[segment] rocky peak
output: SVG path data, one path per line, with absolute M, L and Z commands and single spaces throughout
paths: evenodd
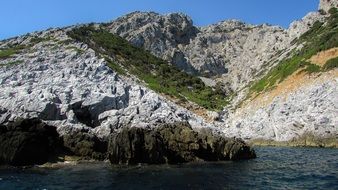
M 191 18 L 186 15 L 182 13 L 173 13 L 165 15 L 161 15 L 157 13 L 151 12 L 134 12 L 122 17 L 108 24 L 108 28 L 113 32 L 129 40 L 135 45 L 140 46 L 144 46 L 150 50 L 151 46 L 147 41 L 149 37 L 150 39 L 162 41 L 158 43 L 166 43 L 171 46 L 179 44 L 185 44 L 189 42 L 191 38 L 195 37 L 198 30 L 197 28 L 193 26 L 193 22 Z M 165 50 L 158 48 L 154 53 L 160 53 Z
M 233 19 L 231 20 L 227 20 L 219 22 L 220 23 L 210 25 L 205 27 L 201 27 L 201 30 L 204 32 L 221 33 L 226 33 L 230 31 L 233 31 L 237 29 L 240 30 L 247 27 L 249 27 L 252 25 L 249 25 L 243 22 L 238 20 Z
M 338 1 L 336 0 L 320 0 L 319 9 L 319 10 L 323 10 L 323 11 L 327 12 L 333 7 L 338 8 Z

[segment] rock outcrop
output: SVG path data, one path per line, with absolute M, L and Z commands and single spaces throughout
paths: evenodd
M 119 130 L 119 132 L 113 133 L 109 139 L 109 147 L 107 150 L 107 142 L 92 135 L 85 131 L 74 131 L 60 137 L 56 130 L 56 127 L 50 126 L 35 117 L 34 119 L 20 119 L 16 121 L 0 127 L 0 164 L 6 164 L 16 166 L 22 166 L 39 164 L 43 164 L 49 161 L 54 162 L 66 155 L 77 156 L 83 159 L 89 159 L 102 160 L 106 159 L 108 154 L 112 164 L 134 164 L 138 163 L 161 164 L 167 163 L 171 164 L 178 163 L 198 161 L 212 161 L 229 160 L 250 159 L 256 157 L 255 152 L 246 144 L 242 140 L 233 138 L 226 138 L 209 130 L 205 129 L 200 131 L 194 131 L 187 122 L 170 124 L 163 124 L 154 129 L 141 127 L 125 127 Z
M 136 45 L 146 48 L 154 54 L 176 65 L 187 72 L 191 72 L 191 68 L 209 84 L 218 82 L 222 83 L 227 92 L 236 94 L 229 108 L 221 113 L 223 122 L 213 123 L 223 128 L 223 132 L 229 136 L 239 136 L 246 139 L 271 139 L 279 141 L 287 141 L 298 137 L 305 133 L 313 133 L 321 137 L 335 135 L 337 130 L 337 121 L 333 115 L 337 114 L 335 97 L 337 92 L 336 86 L 336 76 L 306 87 L 302 87 L 286 96 L 282 95 L 275 98 L 271 104 L 263 105 L 253 103 L 244 108 L 236 110 L 239 104 L 247 95 L 250 84 L 263 76 L 268 71 L 290 55 L 292 51 L 301 49 L 304 44 L 295 43 L 300 36 L 306 32 L 317 22 L 325 22 L 329 15 L 320 11 L 309 13 L 303 18 L 292 23 L 287 30 L 277 26 L 264 25 L 251 25 L 235 20 L 226 21 L 203 27 L 196 27 L 196 32 L 191 35 L 189 43 L 157 43 L 153 38 L 154 31 L 144 29 L 156 27 L 156 36 L 168 36 L 168 31 L 164 30 L 156 23 L 160 20 L 168 20 L 169 15 L 150 14 L 141 12 L 133 13 L 107 24 L 108 29 L 135 44 L 135 40 L 140 36 L 148 42 L 146 44 L 140 43 Z M 333 7 L 337 7 L 337 1 L 322 0 L 319 7 L 326 12 Z M 182 26 L 171 22 L 171 26 L 178 29 Z M 158 48 L 164 51 L 156 51 L 151 44 L 156 44 Z M 186 15 L 178 14 L 187 20 L 191 20 Z M 138 28 L 130 23 L 138 21 Z M 122 32 L 118 30 L 122 25 L 126 26 Z M 320 103 L 310 106 L 314 101 Z M 165 41 L 176 41 L 172 39 Z M 184 67 L 179 65 L 190 65 Z
M 248 24 L 235 20 L 226 21 L 216 24 L 204 27 L 195 27 L 189 17 L 183 14 L 176 14 L 160 15 L 155 13 L 139 12 L 135 12 L 122 17 L 105 25 L 111 32 L 117 34 L 131 42 L 133 44 L 151 51 L 155 55 L 169 61 L 170 62 L 186 72 L 211 77 L 218 76 L 223 83 L 235 90 L 240 88 L 253 78 L 261 68 L 263 64 L 272 58 L 275 53 L 286 48 L 289 44 L 289 39 L 287 31 L 277 26 L 261 25 L 257 26 Z
M 319 10 L 321 10 L 327 13 L 332 7 L 338 8 L 338 1 L 334 0 L 320 0 Z
M 172 58 L 172 59 L 178 67 L 190 73 L 195 73 L 194 67 L 185 61 L 184 54 L 178 50 L 177 52 L 175 48 L 180 45 L 189 44 L 192 39 L 196 37 L 198 30 L 193 24 L 192 20 L 186 14 L 177 13 L 169 14 L 165 16 L 152 12 L 134 12 L 118 19 L 111 23 L 107 24 L 107 28 L 113 33 L 115 33 L 126 39 L 135 45 L 150 50 L 155 56 L 162 57 Z
M 155 55 L 164 59 L 186 72 L 196 74 L 207 77 L 222 83 L 233 91 L 237 91 L 247 85 L 257 77 L 261 72 L 273 66 L 282 52 L 290 47 L 291 42 L 309 29 L 315 21 L 324 19 L 326 15 L 322 15 L 318 12 L 309 13 L 306 17 L 291 24 L 290 28 L 286 30 L 278 26 L 271 26 L 266 24 L 258 25 L 247 24 L 237 20 L 230 20 L 203 27 L 195 27 L 191 19 L 186 15 L 178 13 L 173 14 L 163 15 L 151 12 L 135 12 L 119 18 L 105 25 L 112 33 L 117 34 L 126 39 L 134 45 L 145 48 Z
M 79 157 L 83 159 L 105 160 L 107 157 L 107 138 L 101 138 L 97 137 L 97 135 L 91 133 L 87 130 L 82 129 L 80 130 L 75 129 L 71 131 L 70 131 L 62 136 L 63 144 L 63 145 L 71 154 Z
M 306 79 L 308 83 L 302 83 L 294 90 L 272 96 L 271 93 L 267 93 L 244 105 L 228 117 L 226 126 L 224 124 L 224 132 L 230 136 L 235 135 L 245 139 L 272 139 L 276 141 L 288 141 L 299 138 L 304 134 L 309 133 L 314 134 L 318 137 L 325 138 L 328 136 L 337 136 L 338 126 L 338 109 L 338 88 L 337 71 L 333 71 L 328 73 L 323 73 L 319 78 L 313 79 L 310 77 Z
M 67 29 L 52 30 L 12 39 L 3 44 L 2 47 L 23 45 L 27 47 L 11 57 L 0 61 L 0 67 L 0 119 L 1 123 L 13 121 L 17 118 L 39 118 L 46 121 L 49 125 L 57 126 L 59 132 L 62 136 L 71 133 L 73 129 L 86 131 L 91 135 L 95 135 L 100 138 L 108 137 L 114 130 L 127 125 L 136 126 L 155 126 L 159 123 L 170 123 L 178 121 L 187 121 L 197 128 L 210 126 L 201 118 L 141 85 L 134 79 L 121 76 L 107 66 L 107 62 L 98 56 L 85 44 L 73 42 L 66 34 Z M 31 40 L 40 37 L 40 42 L 32 44 Z M 17 65 L 9 64 L 20 61 Z
M 111 135 L 108 151 L 110 161 L 114 164 L 135 164 L 140 163 L 157 164 L 170 163 L 168 164 L 197 161 L 210 161 L 233 160 L 256 158 L 255 152 L 241 140 L 232 138 L 226 138 L 213 134 L 210 132 L 197 132 L 192 129 L 188 123 L 175 123 L 171 124 L 164 124 L 155 129 L 139 128 L 135 127 L 129 128 L 124 128 L 118 133 Z
M 55 127 L 46 124 L 37 119 L 22 119 L 12 122 L 5 126 L 0 125 L 0 164 L 5 164 L 17 166 L 32 165 L 38 164 L 42 164 L 46 162 L 59 151 L 62 150 L 62 145 L 61 147 L 62 140 L 60 139 Z

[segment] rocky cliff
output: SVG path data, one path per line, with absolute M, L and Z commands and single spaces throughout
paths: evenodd
M 58 136 L 49 138 L 62 138 L 60 146 L 65 148 L 70 154 L 89 159 L 107 159 L 107 144 L 111 134 L 119 134 L 122 128 L 128 127 L 141 128 L 151 131 L 161 125 L 185 121 L 190 129 L 190 133 L 195 135 L 203 132 L 198 131 L 210 130 L 210 134 L 217 134 L 221 139 L 225 137 L 215 126 L 208 123 L 202 118 L 182 107 L 175 104 L 165 97 L 149 89 L 150 84 L 138 78 L 139 74 L 125 64 L 124 50 L 134 48 L 129 45 L 117 47 L 118 51 L 114 53 L 108 51 L 104 45 L 99 49 L 105 49 L 102 52 L 95 48 L 99 44 L 87 44 L 74 37 L 77 33 L 71 31 L 96 31 L 93 25 L 91 28 L 79 26 L 34 33 L 3 41 L 1 45 L 0 73 L 0 85 L 2 90 L 0 94 L 0 123 L 5 132 L 0 135 L 0 140 L 4 143 L 0 151 L 5 151 L 4 155 L 0 155 L 0 162 L 16 165 L 39 164 L 46 161 L 52 150 L 48 147 L 41 147 L 36 144 L 25 144 L 32 141 L 38 141 L 35 136 L 40 137 L 40 129 L 28 131 L 26 136 L 20 128 L 27 129 L 34 128 L 35 124 L 30 125 L 30 120 L 16 126 L 13 132 L 11 128 L 12 124 L 23 119 L 37 118 L 39 123 L 43 120 L 41 125 L 50 127 L 55 126 Z M 197 89 L 207 90 L 201 81 L 170 67 L 166 63 L 161 68 L 171 72 L 174 76 L 179 73 L 187 83 L 195 80 L 196 84 L 191 84 L 192 91 L 197 84 L 201 84 Z M 150 64 L 148 68 L 154 67 L 156 72 L 158 60 L 145 52 L 135 49 L 131 54 L 127 50 L 129 56 L 140 53 L 141 57 L 145 56 L 148 60 L 155 59 L 154 63 Z M 16 150 L 10 145 L 22 144 L 23 151 Z M 34 154 L 31 160 L 25 162 L 24 158 L 30 153 Z M 238 144 L 238 151 L 242 151 L 241 147 L 248 146 L 242 142 Z M 104 36 L 113 37 L 110 33 L 96 33 Z M 228 149 L 234 155 L 237 150 Z M 6 157 L 7 153 L 13 154 L 13 157 Z M 128 65 L 136 60 L 128 60 Z M 163 81 L 160 85 L 170 85 Z M 189 143 L 200 139 L 190 139 Z M 228 150 L 224 150 L 223 154 L 229 154 Z M 25 149 L 35 150 L 36 154 Z M 224 156 L 223 160 L 233 158 Z M 193 149 L 184 151 L 193 153 Z M 48 143 L 46 139 L 40 140 Z M 154 75 L 146 75 L 150 77 Z
M 236 91 L 242 88 L 257 77 L 261 70 L 266 68 L 274 59 L 278 58 L 278 54 L 289 47 L 291 41 L 309 29 L 309 28 L 316 20 L 322 20 L 325 16 L 318 13 L 312 13 L 303 18 L 303 19 L 292 24 L 288 30 L 282 28 L 277 26 L 271 26 L 266 24 L 260 25 L 251 25 L 235 20 L 225 21 L 204 27 L 196 27 L 188 16 L 180 13 L 176 14 L 160 15 L 155 13 L 139 12 L 134 12 L 109 23 L 107 23 L 107 27 L 111 32 L 119 35 L 137 46 L 142 47 L 150 51 L 155 55 L 160 57 L 175 65 L 179 68 L 189 73 L 196 74 L 210 78 L 217 82 L 223 83 L 229 90 Z
M 174 14 L 164 15 L 136 12 L 107 24 L 110 31 L 120 35 L 136 45 L 145 48 L 183 70 L 200 76 L 206 84 L 213 86 L 221 85 L 229 95 L 233 93 L 231 104 L 224 111 L 223 123 L 217 123 L 216 125 L 225 126 L 224 132 L 235 136 L 239 135 L 247 139 L 273 139 L 279 141 L 285 141 L 300 137 L 304 134 L 315 134 L 322 137 L 328 136 L 336 139 L 337 123 L 335 118 L 337 114 L 336 89 L 336 76 L 335 71 L 325 72 L 319 76 L 307 75 L 305 84 L 305 78 L 292 76 L 288 80 L 300 80 L 297 85 L 291 84 L 294 86 L 292 91 L 288 90 L 290 84 L 279 85 L 279 89 L 286 88 L 281 96 L 275 95 L 282 92 L 273 92 L 263 93 L 256 99 L 266 99 L 273 100 L 268 103 L 262 100 L 265 104 L 257 103 L 262 101 L 250 99 L 247 104 L 242 104 L 243 100 L 250 96 L 250 87 L 278 66 L 283 65 L 285 59 L 292 57 L 295 51 L 306 51 L 303 45 L 308 42 L 299 40 L 311 29 L 316 27 L 317 23 L 326 23 L 330 15 L 329 10 L 337 6 L 336 1 L 321 0 L 319 5 L 322 11 L 309 13 L 305 17 L 290 24 L 289 29 L 284 29 L 277 26 L 263 25 L 256 26 L 234 20 L 226 21 L 204 27 L 194 27 L 189 17 L 183 14 Z M 180 42 L 173 37 L 177 36 L 171 31 L 181 31 L 180 35 L 187 36 L 190 41 Z M 182 25 L 173 22 L 172 18 L 179 18 L 184 21 L 185 30 Z M 154 40 L 154 36 L 166 36 L 160 44 Z M 336 27 L 328 29 L 335 35 Z M 165 31 L 166 25 L 174 29 Z M 321 102 L 321 104 L 316 104 L 312 107 L 313 102 Z M 163 26 L 157 23 L 170 23 Z M 333 47 L 337 47 L 338 43 L 334 42 Z M 138 23 L 137 27 L 131 23 Z M 321 39 L 325 44 L 326 39 Z M 303 58 L 309 59 L 308 55 Z M 281 73 L 284 71 L 275 71 Z
M 85 128 L 101 137 L 105 137 L 118 128 L 125 125 L 150 126 L 156 123 L 171 123 L 177 121 L 191 121 L 192 127 L 203 127 L 208 125 L 201 118 L 169 101 L 148 88 L 138 84 L 134 79 L 119 75 L 113 70 L 108 67 L 108 63 L 85 44 L 73 41 L 67 34 L 68 29 L 55 29 L 8 40 L 0 46 L 5 49 L 17 52 L 9 57 L 0 61 L 1 66 L 0 85 L 2 90 L 0 94 L 1 116 L 1 124 L 20 118 L 29 118 L 36 117 L 57 125 L 61 134 L 73 128 Z
M 152 132 L 155 128 L 174 123 L 184 122 L 191 126 L 191 133 L 195 140 L 200 142 L 195 133 L 207 129 L 216 136 L 222 139 L 222 152 L 227 141 L 225 137 L 242 137 L 247 140 L 261 140 L 289 141 L 309 134 L 321 139 L 330 137 L 333 141 L 316 144 L 322 146 L 337 146 L 338 115 L 337 88 L 337 10 L 328 8 L 336 5 L 334 1 L 322 1 L 320 6 L 326 13 L 314 12 L 291 24 L 288 29 L 267 25 L 251 25 L 235 20 L 225 21 L 205 27 L 196 27 L 187 15 L 179 13 L 164 15 L 151 12 L 134 12 L 109 23 L 82 25 L 37 32 L 6 40 L 0 41 L 0 124 L 5 126 L 21 118 L 37 118 L 42 120 L 49 126 L 55 126 L 64 144 L 71 152 L 84 157 L 103 159 L 107 152 L 97 147 L 107 147 L 109 139 L 121 139 L 130 128 L 141 128 L 142 137 L 161 144 L 151 144 L 157 147 L 164 143 L 169 143 L 164 137 L 152 138 L 161 132 Z M 111 159 L 117 162 L 128 162 L 128 155 L 111 155 Z M 177 154 L 181 151 L 207 151 L 196 147 L 178 150 L 174 147 Z M 144 140 L 135 142 L 145 152 L 149 151 Z M 111 148 L 112 152 L 126 148 L 116 142 Z M 246 147 L 245 143 L 235 141 L 239 148 Z M 186 161 L 203 158 L 195 155 Z M 220 154 L 222 158 L 227 158 L 226 151 Z M 169 155 L 163 154 L 160 159 L 167 159 Z M 212 146 L 208 143 L 197 146 Z M 213 149 L 206 149 L 214 155 Z M 300 145 L 310 145 L 307 141 Z
M 338 114 L 337 105 L 337 62 L 338 52 L 337 31 L 338 14 L 337 9 L 330 9 L 330 16 L 322 22 L 317 20 L 304 34 L 294 40 L 294 49 L 291 45 L 292 52 L 279 63 L 246 89 L 246 98 L 234 109 L 226 116 L 228 122 L 224 130 L 228 133 L 240 134 L 243 138 L 250 139 L 273 139 L 279 141 L 293 141 L 296 145 L 325 146 L 330 146 L 337 147 L 337 141 L 338 121 L 336 115 Z

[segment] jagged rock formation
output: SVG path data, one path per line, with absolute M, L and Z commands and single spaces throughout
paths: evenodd
M 50 126 L 43 123 L 37 119 L 22 120 L 22 119 L 15 122 L 10 123 L 6 126 L 0 125 L 0 164 L 8 164 L 16 166 L 31 165 L 38 164 L 42 164 L 48 161 L 50 157 L 54 155 L 58 149 L 61 149 L 61 142 L 62 142 L 57 133 L 55 127 Z
M 112 135 L 108 152 L 110 161 L 116 164 L 126 164 L 147 163 L 152 164 L 171 163 L 178 163 L 196 161 L 209 161 L 232 160 L 255 158 L 256 156 L 254 151 L 241 140 L 237 139 L 224 138 L 224 137 L 215 135 L 210 132 L 197 132 L 192 129 L 188 123 L 176 123 L 172 124 L 165 124 L 155 129 L 137 128 L 138 127 L 129 128 L 125 128 L 120 132 Z
M 337 49 L 338 45 L 336 39 L 338 31 L 336 25 L 338 18 L 337 11 L 331 10 L 330 16 L 320 22 L 317 19 L 316 22 L 310 21 L 314 26 L 293 43 L 298 47 L 290 47 L 296 53 L 290 53 L 288 59 L 286 59 L 260 80 L 257 81 L 252 87 L 258 87 L 259 90 L 252 88 L 248 89 L 247 99 L 232 112 L 226 116 L 228 123 L 224 125 L 225 127 L 224 131 L 229 134 L 237 134 L 243 138 L 248 139 L 273 139 L 279 141 L 292 141 L 298 144 L 298 139 L 302 139 L 313 136 L 319 139 L 331 139 L 335 143 L 330 142 L 325 144 L 317 140 L 317 144 L 324 146 L 338 147 L 338 121 L 336 116 L 338 113 L 337 104 L 338 106 L 337 96 L 338 92 L 337 85 L 337 61 L 338 53 Z M 305 21 L 311 18 L 310 14 L 303 20 Z M 316 69 L 308 69 L 306 64 Z M 330 69 L 324 69 L 331 63 Z M 273 79 L 275 77 L 279 78 L 275 83 Z M 292 66 L 294 68 L 292 72 L 289 71 Z M 305 142 L 304 145 L 310 144 Z
M 279 141 L 288 141 L 300 137 L 304 134 L 314 134 L 318 137 L 336 136 L 338 129 L 338 120 L 336 116 L 338 112 L 337 108 L 338 104 L 338 91 L 337 70 L 323 74 L 318 78 L 314 76 L 306 77 L 307 82 L 294 78 L 290 79 L 298 80 L 300 84 L 293 90 L 280 92 L 275 96 L 273 92 L 265 94 L 248 103 L 229 116 L 227 126 L 223 127 L 226 134 L 231 134 L 246 139 L 273 139 Z M 291 88 L 292 84 L 284 89 Z
M 94 51 L 88 48 L 85 44 L 70 42 L 65 30 L 51 30 L 35 36 L 42 38 L 51 38 L 35 44 L 31 44 L 34 35 L 16 38 L 7 42 L 2 47 L 17 43 L 30 47 L 6 60 L 0 60 L 0 63 L 6 65 L 1 67 L 0 82 L 1 89 L 0 96 L 0 104 L 2 108 L 1 117 L 1 123 L 12 121 L 16 118 L 28 118 L 37 117 L 47 121 L 56 126 L 61 134 L 66 134 L 75 126 L 96 134 L 103 138 L 119 127 L 127 125 L 152 125 L 158 123 L 168 123 L 185 120 L 190 121 L 194 127 L 206 126 L 201 118 L 174 104 L 150 90 L 137 84 L 131 79 L 120 77 L 107 66 L 105 60 L 96 56 Z M 21 62 L 13 67 L 10 62 Z
M 113 33 L 117 34 L 134 44 L 149 50 L 155 55 L 167 60 L 178 67 L 189 73 L 199 74 L 205 76 L 215 78 L 234 91 L 241 89 L 251 81 L 255 79 L 262 69 L 266 69 L 276 57 L 281 52 L 289 47 L 292 40 L 308 30 L 311 25 L 317 20 L 321 20 L 325 17 L 318 13 L 311 13 L 303 19 L 292 24 L 289 31 L 277 26 L 261 25 L 251 25 L 235 20 L 226 21 L 204 27 L 195 27 L 189 17 L 183 14 L 175 14 L 161 15 L 154 13 L 135 12 L 127 15 L 116 20 L 106 24 L 107 28 Z M 183 35 L 185 40 L 181 40 Z
M 107 148 L 107 143 L 93 135 L 89 135 L 86 131 L 79 131 L 67 134 L 62 137 L 56 132 L 56 127 L 48 125 L 36 118 L 31 119 L 19 119 L 4 126 L 0 125 L 0 164 L 19 166 L 43 164 L 49 161 L 62 161 L 67 156 L 78 156 L 84 159 L 91 159 L 102 160 L 106 159 L 108 155 L 112 164 L 133 164 L 142 163 L 157 164 L 170 163 L 168 164 L 196 161 L 208 161 L 231 160 L 248 159 L 256 157 L 255 152 L 243 141 L 239 139 L 228 138 L 218 135 L 207 129 L 198 132 L 192 129 L 190 125 L 186 122 L 179 122 L 171 124 L 162 124 L 155 129 L 142 127 L 124 127 L 110 136 L 109 148 Z
M 100 138 L 96 135 L 87 130 L 81 129 L 82 130 L 77 129 L 73 129 L 62 136 L 63 143 L 62 146 L 66 149 L 67 149 L 70 155 L 73 155 L 78 156 L 83 159 L 87 159 L 104 160 L 107 158 L 107 152 L 108 138 Z
M 238 109 L 238 105 L 247 96 L 251 82 L 256 81 L 262 77 L 282 60 L 300 51 L 306 42 L 296 43 L 298 38 L 311 28 L 313 24 L 326 21 L 330 14 L 310 13 L 300 21 L 294 21 L 287 30 L 277 26 L 261 25 L 249 25 L 236 20 L 226 21 L 204 27 L 195 27 L 189 17 L 183 14 L 160 15 L 155 13 L 134 12 L 110 23 L 93 25 L 94 27 L 108 30 L 121 36 L 137 46 L 150 50 L 153 54 L 170 62 L 188 73 L 204 76 L 203 81 L 216 88 L 222 88 L 224 93 L 233 94 L 233 100 L 229 106 L 220 113 L 208 112 L 216 121 L 208 122 L 186 109 L 181 107 L 146 87 L 136 76 L 118 74 L 117 70 L 111 69 L 102 52 L 92 49 L 86 44 L 74 40 L 66 33 L 78 26 L 59 29 L 52 29 L 6 40 L 0 42 L 0 124 L 7 124 L 19 118 L 40 118 L 49 125 L 57 127 L 57 132 L 63 140 L 63 145 L 75 154 L 86 158 L 105 159 L 108 140 L 115 139 L 109 148 L 113 162 L 144 162 L 146 158 L 137 156 L 141 152 L 152 153 L 155 146 L 163 150 L 177 151 L 182 161 L 203 160 L 218 160 L 232 158 L 225 149 L 227 142 L 233 142 L 241 147 L 246 146 L 242 142 L 224 140 L 223 136 L 234 136 L 248 139 L 289 140 L 307 133 L 313 133 L 319 136 L 336 136 L 338 131 L 337 110 L 337 78 L 336 69 L 314 77 L 310 75 L 307 83 L 283 94 L 274 95 L 264 92 L 251 102 L 246 102 Z M 194 131 L 189 126 L 185 128 L 194 139 L 192 147 L 185 148 L 174 146 L 168 149 L 162 145 L 170 143 L 170 137 L 163 134 L 164 127 L 157 131 L 156 127 L 178 122 L 188 122 Z M 163 152 L 152 156 L 149 162 L 177 162 L 168 158 L 168 154 Z M 215 134 L 211 144 L 202 140 L 207 137 L 196 133 L 206 128 Z M 141 149 L 130 150 L 120 144 L 124 141 Z M 205 151 L 215 156 L 211 158 L 195 154 Z M 138 137 L 133 141 L 123 138 L 130 133 Z M 327 11 L 328 1 L 321 1 L 321 7 Z M 181 141 L 184 136 L 175 136 L 172 142 Z M 129 154 L 120 154 L 116 152 L 119 147 Z M 108 55 L 115 61 L 120 55 Z M 214 141 L 218 143 L 220 150 L 213 147 Z M 202 148 L 209 145 L 214 148 L 206 149 Z M 171 125 L 165 125 L 168 129 L 172 129 Z M 171 133 L 177 132 L 175 127 Z M 198 141 L 198 149 L 194 141 Z M 121 131 L 126 126 L 130 128 Z
M 324 22 L 329 15 L 321 12 L 312 12 L 306 15 L 303 19 L 293 22 L 287 30 L 274 26 L 264 25 L 256 26 L 247 24 L 234 20 L 226 21 L 204 27 L 195 27 L 195 33 L 186 32 L 185 35 L 191 35 L 189 43 L 172 43 L 176 40 L 166 37 L 167 44 L 152 40 L 155 32 L 157 36 L 166 36 L 171 34 L 156 24 L 161 20 L 170 20 L 173 14 L 164 15 L 136 12 L 106 24 L 112 33 L 117 33 L 131 42 L 146 49 L 176 65 L 187 72 L 192 72 L 191 67 L 195 68 L 193 72 L 208 77 L 203 80 L 211 84 L 210 80 L 222 82 L 227 90 L 237 93 L 230 107 L 235 109 L 246 96 L 250 82 L 256 81 L 282 60 L 290 55 L 292 51 L 303 48 L 303 44 L 295 44 L 296 40 L 317 22 Z M 321 137 L 335 135 L 337 130 L 337 121 L 333 115 L 337 115 L 337 111 L 335 98 L 337 93 L 336 84 L 336 75 L 331 73 L 331 77 L 320 77 L 324 80 L 320 82 L 310 77 L 309 81 L 317 81 L 306 87 L 301 87 L 292 93 L 285 96 L 277 96 L 271 104 L 265 105 L 256 104 L 256 102 L 250 103 L 244 108 L 235 111 L 229 110 L 225 111 L 224 123 L 215 123 L 225 128 L 224 133 L 248 139 L 262 138 L 282 141 L 296 138 L 306 133 L 313 133 Z M 331 7 L 337 7 L 337 1 L 320 0 L 320 8 L 327 13 Z M 192 20 L 183 14 L 175 14 L 183 20 Z M 148 43 L 135 43 L 140 36 Z M 170 26 L 180 30 L 181 25 L 175 25 L 173 21 Z M 156 51 L 151 44 L 156 44 L 158 48 L 164 51 Z M 322 102 L 312 107 L 312 102 Z M 188 23 L 189 28 L 193 28 L 192 22 Z M 117 29 L 126 26 L 122 32 Z M 157 28 L 154 32 L 148 28 Z M 130 23 L 138 23 L 137 27 Z
M 290 24 L 290 26 L 287 31 L 291 40 L 295 39 L 299 37 L 311 28 L 316 21 L 324 22 L 325 18 L 325 16 L 318 12 L 311 12 L 306 15 L 306 16 L 299 20 L 295 21 Z
M 185 61 L 184 55 L 179 51 L 174 50 L 177 46 L 190 43 L 190 40 L 194 38 L 197 34 L 198 30 L 193 24 L 192 20 L 187 16 L 183 14 L 170 14 L 166 16 L 163 16 L 153 12 L 135 12 L 119 18 L 110 24 L 107 24 L 107 28 L 112 32 L 117 34 L 126 39 L 136 46 L 145 48 L 151 51 L 155 55 L 159 57 L 165 57 L 169 59 L 172 58 L 178 67 L 185 70 L 190 73 L 194 73 L 195 69 Z
M 332 7 L 338 8 L 338 2 L 335 0 L 320 0 L 319 9 L 320 10 L 322 10 L 327 13 Z
M 15 121 L 19 118 L 38 118 L 51 125 L 57 127 L 57 131 L 63 141 L 63 146 L 68 149 L 71 153 L 84 158 L 105 159 L 106 155 L 108 137 L 120 128 L 126 126 L 149 127 L 153 128 L 163 123 L 170 123 L 184 121 L 189 122 L 192 127 L 197 130 L 207 127 L 211 130 L 217 130 L 214 126 L 207 123 L 201 118 L 187 110 L 178 106 L 145 87 L 138 84 L 136 80 L 119 75 L 108 67 L 106 61 L 98 56 L 92 49 L 88 48 L 86 44 L 75 42 L 67 36 L 67 32 L 73 28 L 55 29 L 11 39 L 3 42 L 1 48 L 17 52 L 4 59 L 0 59 L 0 85 L 2 90 L 0 94 L 0 122 L 4 124 Z

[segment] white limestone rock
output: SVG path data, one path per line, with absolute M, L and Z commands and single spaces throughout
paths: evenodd
M 155 55 L 164 59 L 180 68 L 188 73 L 197 74 L 211 78 L 216 78 L 221 82 L 234 91 L 238 91 L 256 78 L 261 71 L 273 66 L 274 60 L 278 58 L 282 52 L 290 47 L 290 42 L 308 30 L 311 25 L 316 21 L 321 21 L 326 17 L 317 12 L 309 14 L 299 21 L 294 22 L 287 30 L 277 26 L 271 26 L 266 24 L 260 25 L 250 25 L 237 20 L 230 20 L 203 27 L 195 27 L 191 19 L 186 15 L 179 13 L 164 15 L 151 12 L 135 12 L 119 18 L 105 25 L 112 33 L 117 34 L 126 39 L 135 45 L 147 49 Z
M 139 127 L 143 125 L 154 126 L 161 123 L 171 123 L 177 121 L 190 121 L 193 127 L 199 128 L 208 126 L 203 119 L 178 106 L 145 87 L 137 84 L 132 79 L 122 78 L 107 66 L 105 61 L 96 56 L 94 51 L 90 49 L 84 44 L 64 41 L 69 39 L 66 34 L 67 28 L 62 30 L 53 30 L 39 34 L 39 37 L 48 36 L 49 40 L 40 42 L 8 59 L 0 61 L 0 64 L 5 65 L 0 67 L 0 90 L 0 122 L 7 122 L 19 117 L 25 118 L 38 117 L 58 127 L 59 134 L 66 134 L 75 128 L 84 129 L 100 137 L 105 137 L 118 128 L 128 125 Z M 10 40 L 2 45 L 17 43 L 28 43 L 35 34 Z M 21 64 L 13 65 L 8 65 L 8 63 L 19 59 Z
M 338 8 L 338 1 L 336 0 L 320 0 L 319 9 L 320 10 L 322 10 L 327 13 L 332 7 Z
M 245 139 L 261 139 L 281 141 L 287 141 L 301 136 L 307 133 L 314 134 L 319 137 L 334 136 L 338 136 L 338 98 L 338 78 L 328 79 L 305 87 L 302 87 L 287 95 L 287 97 L 280 95 L 274 98 L 273 102 L 267 105 L 258 105 L 254 103 L 246 106 L 229 115 L 227 123 L 224 127 L 224 132 L 231 136 L 239 136 Z

